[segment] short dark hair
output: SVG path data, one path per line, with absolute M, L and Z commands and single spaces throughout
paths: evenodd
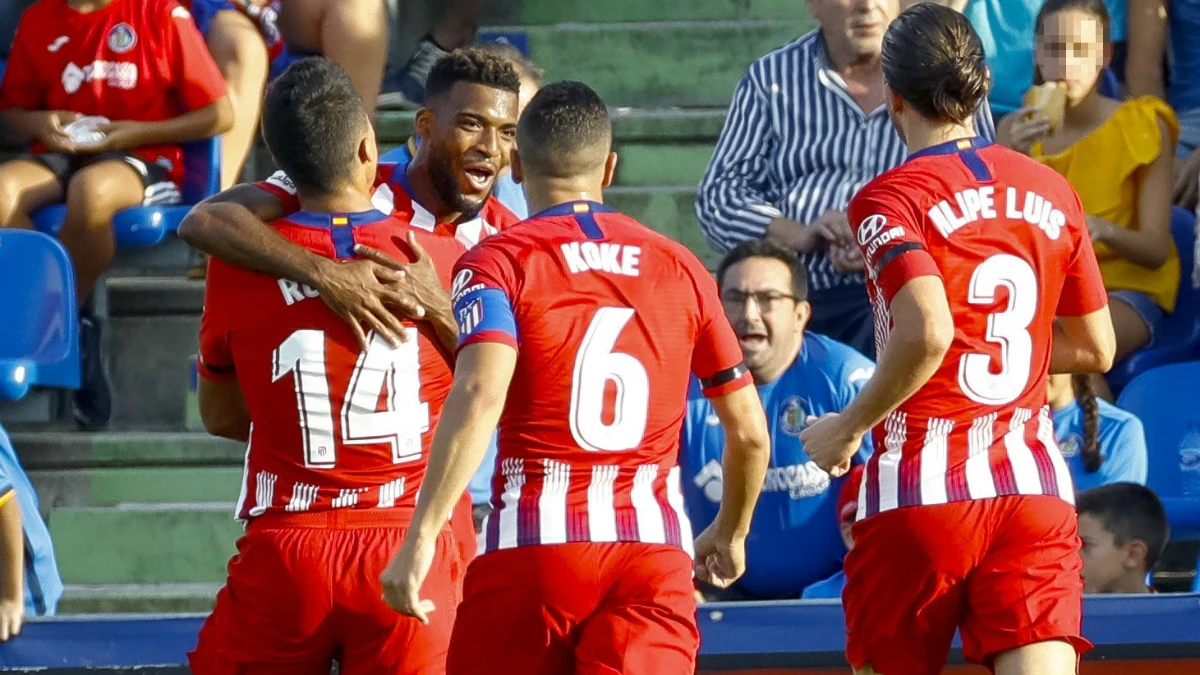
M 491 51 L 476 47 L 468 47 L 456 50 L 438 59 L 431 70 L 426 83 L 426 99 L 431 101 L 450 92 L 457 83 L 477 84 L 502 90 L 515 94 L 519 94 L 520 78 L 513 64 L 510 60 Z
M 285 171 L 300 190 L 328 194 L 351 180 L 358 148 L 356 143 L 369 123 L 363 101 L 344 69 L 335 62 L 323 57 L 307 57 L 291 65 L 268 89 L 265 96 L 262 115 L 262 136 L 276 164 Z
M 991 76 L 986 64 L 983 45 L 968 20 L 958 11 L 930 2 L 922 2 L 899 14 L 885 33 L 881 58 L 885 81 L 890 88 L 926 118 L 939 121 L 961 123 L 972 117 L 987 97 L 991 84 Z
M 612 135 L 611 121 L 604 100 L 586 84 L 573 81 L 551 83 L 540 90 L 531 100 L 519 120 L 517 141 L 522 169 L 526 174 L 558 178 L 573 178 L 595 170 L 604 163 L 611 149 Z
M 1044 23 L 1047 17 L 1060 12 L 1073 10 L 1080 11 L 1092 16 L 1100 22 L 1102 29 L 1102 39 L 1106 45 L 1111 41 L 1111 16 L 1104 0 L 1046 0 L 1035 18 L 1035 37 L 1039 38 L 1043 36 Z M 1035 61 L 1034 78 L 1034 84 L 1044 84 L 1044 78 Z
M 1099 486 L 1079 493 L 1076 499 L 1078 513 L 1092 515 L 1112 534 L 1117 545 L 1124 545 L 1135 539 L 1144 542 L 1147 547 L 1146 565 L 1148 571 L 1154 568 L 1163 552 L 1169 537 L 1169 526 L 1163 505 L 1153 490 L 1142 485 L 1128 482 L 1118 482 Z
M 792 273 L 792 295 L 799 301 L 806 300 L 808 291 L 807 272 L 803 262 L 796 252 L 764 239 L 765 240 L 747 240 L 740 243 L 727 253 L 718 265 L 717 276 L 718 287 L 723 288 L 726 273 L 732 266 L 750 258 L 768 258 L 782 261 Z
M 507 42 L 492 41 L 477 43 L 475 48 L 485 53 L 498 56 L 510 62 L 518 72 L 518 76 L 532 80 L 537 87 L 541 88 L 545 75 L 545 70 L 537 66 L 519 50 Z

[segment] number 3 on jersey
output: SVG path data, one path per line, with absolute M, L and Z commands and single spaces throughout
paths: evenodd
M 589 451 L 625 451 L 638 447 L 642 442 L 647 424 L 649 401 L 649 378 L 643 365 L 632 355 L 613 351 L 620 333 L 635 313 L 633 309 L 625 307 L 605 307 L 599 309 L 591 322 L 578 351 L 574 364 L 569 415 L 572 436 L 580 447 Z M 614 409 L 611 422 L 604 422 L 605 393 L 610 381 L 615 387 Z
M 418 341 L 413 337 L 394 348 L 372 332 L 369 348 L 360 354 L 348 384 L 341 412 L 341 442 L 348 445 L 387 443 L 391 444 L 394 464 L 418 459 L 422 451 L 421 434 L 429 429 L 429 405 L 419 400 L 420 387 Z M 302 434 L 305 465 L 310 468 L 330 468 L 336 464 L 337 456 L 330 391 L 325 354 L 325 332 L 317 330 L 299 330 L 290 335 L 274 352 L 273 381 L 278 381 L 289 374 L 293 375 Z M 379 411 L 377 404 L 386 387 L 386 410 Z
M 991 356 L 979 353 L 964 354 L 959 362 L 959 384 L 965 395 L 973 401 L 987 405 L 1004 405 L 1015 401 L 1025 389 L 1031 373 L 1033 349 L 1032 339 L 1028 329 L 1036 314 L 1038 299 L 1038 282 L 1034 271 L 1026 260 L 1010 255 L 1003 254 L 990 257 L 978 266 L 972 274 L 968 294 L 968 302 L 974 305 L 993 305 L 997 300 L 997 290 L 1003 287 L 1008 289 L 1008 301 L 1005 310 L 988 315 L 987 341 L 1000 345 L 1000 372 L 991 372 Z

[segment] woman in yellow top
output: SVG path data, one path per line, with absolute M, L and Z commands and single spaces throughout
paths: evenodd
M 1067 105 L 1061 128 L 1051 131 L 1048 117 L 1027 107 L 1004 118 L 997 132 L 1000 142 L 1054 168 L 1071 182 L 1081 197 L 1110 304 L 1119 360 L 1151 342 L 1166 313 L 1173 310 L 1180 281 L 1180 262 L 1170 231 L 1174 149 L 1178 133 L 1177 119 L 1167 104 L 1153 96 L 1120 102 L 1103 96 L 1096 85 L 1111 56 L 1108 14 L 1103 0 L 1048 0 L 1037 17 L 1036 78 L 1066 83 Z

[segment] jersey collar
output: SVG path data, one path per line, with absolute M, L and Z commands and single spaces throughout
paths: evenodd
M 985 148 L 994 143 L 980 136 L 968 137 L 949 141 L 929 147 L 908 156 L 907 161 L 922 157 L 929 156 L 953 154 Z
M 531 216 L 530 218 L 551 217 L 570 215 L 581 213 L 610 213 L 615 212 L 615 210 L 601 203 L 588 200 L 577 200 L 556 205 Z
M 354 227 L 373 224 L 389 217 L 388 215 L 373 209 L 365 211 L 350 213 L 318 213 L 301 211 L 287 217 L 286 220 L 302 226 L 328 228 L 349 226 Z

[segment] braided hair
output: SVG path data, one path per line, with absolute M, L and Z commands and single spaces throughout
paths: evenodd
M 1074 374 L 1071 379 L 1075 397 L 1083 413 L 1083 437 L 1081 455 L 1086 472 L 1091 473 L 1098 471 L 1104 459 L 1100 451 L 1099 436 L 1099 406 L 1090 377 L 1086 374 Z

